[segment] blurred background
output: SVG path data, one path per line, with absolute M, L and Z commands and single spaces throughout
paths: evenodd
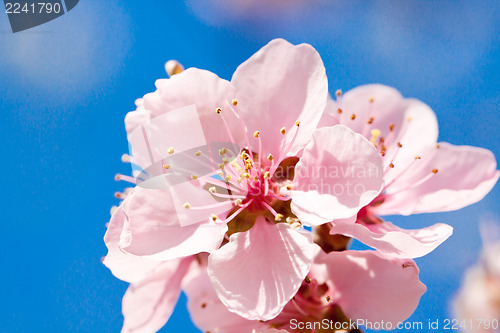
M 229 80 L 236 67 L 273 38 L 282 37 L 295 44 L 304 42 L 315 46 L 325 63 L 331 92 L 340 89 L 346 91 L 358 85 L 377 82 L 396 87 L 405 96 L 421 99 L 436 112 L 440 127 L 440 141 L 487 148 L 500 158 L 499 126 L 500 122 L 500 2 L 496 0 L 470 1 L 367 1 L 301 0 L 287 1 L 241 0 L 133 1 L 129 2 L 82 0 L 74 9 L 53 21 L 13 35 L 5 13 L 0 13 L 0 169 L 6 181 L 0 202 L 1 219 L 0 230 L 1 273 L 0 332 L 118 332 L 122 325 L 121 301 L 128 284 L 117 280 L 99 260 L 107 252 L 102 239 L 111 206 L 119 202 L 112 194 L 126 186 L 113 180 L 115 173 L 130 173 L 129 165 L 122 164 L 119 157 L 128 150 L 123 120 L 127 112 L 135 109 L 134 100 L 155 89 L 154 80 L 166 77 L 164 62 L 177 58 L 184 66 L 207 69 Z M 456 212 L 387 218 L 404 228 L 416 228 L 440 222 L 451 224 L 455 229 L 454 235 L 430 255 L 416 260 L 421 270 L 420 278 L 428 288 L 410 322 L 452 318 L 450 303 L 461 283 L 464 270 L 476 261 L 481 248 L 478 221 L 500 217 L 500 184 L 482 202 Z M 190 322 L 182 295 L 178 306 L 162 332 L 199 332 Z

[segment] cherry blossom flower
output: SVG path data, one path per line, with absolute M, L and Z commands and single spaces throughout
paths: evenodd
M 228 311 L 218 297 L 211 284 L 210 279 L 203 265 L 195 264 L 183 282 L 183 289 L 188 297 L 188 307 L 193 321 L 201 330 L 220 333 L 248 333 L 264 331 L 270 328 L 302 333 L 317 331 L 325 325 L 330 327 L 325 331 L 358 332 L 353 322 L 385 322 L 385 327 L 394 327 L 412 314 L 426 288 L 418 279 L 419 270 L 411 259 L 402 259 L 386 258 L 379 253 L 372 251 L 342 251 L 328 253 L 320 252 L 315 259 L 312 269 L 296 294 L 277 317 L 268 321 L 248 320 Z
M 331 233 L 351 236 L 389 255 L 402 258 L 416 258 L 429 253 L 451 235 L 453 228 L 444 224 L 436 224 L 430 227 L 418 230 L 404 230 L 382 220 L 379 216 L 399 214 L 403 215 L 456 210 L 479 201 L 492 189 L 499 177 L 495 158 L 491 152 L 481 148 L 466 146 L 456 146 L 446 143 L 437 142 L 438 126 L 435 114 L 426 104 L 414 99 L 406 99 L 395 89 L 381 85 L 366 85 L 354 89 L 343 95 L 338 91 L 336 101 L 330 99 L 325 113 L 321 121 L 320 126 L 344 125 L 361 134 L 371 141 L 383 158 L 385 184 L 380 194 L 357 214 L 350 219 L 337 221 L 332 226 Z
M 249 319 L 267 320 L 276 317 L 299 288 L 311 266 L 313 258 L 319 249 L 302 225 L 316 225 L 352 216 L 374 199 L 382 188 L 382 161 L 375 147 L 365 138 L 342 125 L 317 129 L 327 98 L 327 82 L 322 62 L 316 51 L 307 44 L 294 46 L 283 40 L 274 40 L 237 68 L 230 83 L 207 71 L 191 68 L 170 78 L 156 81 L 157 90 L 137 102 L 137 110 L 129 113 L 125 120 L 137 185 L 115 213 L 120 222 L 111 222 L 118 230 L 114 237 L 119 237 L 114 250 L 153 261 L 168 262 L 208 251 L 208 273 L 219 299 L 232 311 Z M 343 171 L 332 176 L 320 173 L 326 165 Z
M 500 225 L 496 222 L 491 221 L 481 225 L 483 244 L 483 250 L 480 261 L 475 265 L 467 270 L 465 274 L 463 283 L 453 303 L 454 312 L 460 326 L 464 332 L 473 333 L 500 332 L 499 322 L 500 314 Z

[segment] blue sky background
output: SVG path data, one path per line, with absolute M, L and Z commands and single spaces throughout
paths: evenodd
M 1 263 L 0 332 L 116 332 L 122 327 L 121 299 L 128 285 L 116 279 L 99 261 L 107 252 L 102 240 L 111 205 L 118 203 L 112 194 L 125 186 L 112 180 L 116 172 L 129 173 L 129 166 L 122 164 L 119 157 L 128 150 L 123 120 L 126 113 L 134 109 L 134 99 L 154 90 L 154 80 L 166 76 L 163 65 L 168 59 L 179 59 L 185 66 L 207 69 L 228 80 L 237 66 L 273 38 L 282 37 L 293 43 L 307 42 L 313 45 L 323 57 L 332 93 L 339 88 L 345 91 L 358 85 L 376 82 L 394 86 L 406 96 L 418 98 L 432 107 L 438 116 L 441 141 L 485 147 L 499 157 L 500 91 L 500 1 L 308 1 L 305 7 L 296 0 L 290 8 L 255 6 L 243 9 L 223 7 L 217 0 L 161 1 L 111 1 L 82 0 L 72 11 L 47 24 L 16 34 L 11 33 L 6 13 L 0 13 L 0 169 L 5 181 L 0 203 L 0 243 Z M 450 317 L 449 302 L 459 286 L 464 269 L 474 263 L 480 249 L 478 220 L 500 217 L 500 188 L 498 184 L 482 202 L 456 212 L 391 218 L 397 224 L 410 229 L 445 221 L 456 228 L 453 237 L 428 256 L 417 260 L 421 270 L 421 280 L 429 287 L 411 320 L 425 321 Z M 185 297 L 181 299 L 173 316 L 163 331 L 199 332 L 191 324 L 185 308 Z

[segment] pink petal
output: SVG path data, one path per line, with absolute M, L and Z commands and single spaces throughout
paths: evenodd
M 300 160 L 296 165 L 293 185 L 291 209 L 304 224 L 318 225 L 338 219 L 345 219 L 353 216 L 364 206 L 371 202 L 379 193 L 383 184 L 383 175 L 381 158 L 373 145 L 363 137 L 344 126 L 339 125 L 320 129 L 314 132 L 313 139 L 306 147 Z
M 412 260 L 384 259 L 376 255 L 374 251 L 353 251 L 349 250 L 341 252 L 332 252 L 323 258 L 321 263 L 325 265 L 328 273 L 328 283 L 330 288 L 332 301 L 338 303 L 346 315 L 353 320 L 365 320 L 378 323 L 382 321 L 391 323 L 395 326 L 409 317 L 417 307 L 420 298 L 426 290 L 425 285 L 420 282 L 418 276 L 419 271 L 416 265 Z
M 258 217 L 254 226 L 248 232 L 242 232 L 231 235 L 229 243 L 209 256 L 208 274 L 219 297 L 229 310 L 249 319 L 269 320 L 277 316 L 289 300 L 293 297 L 310 269 L 312 259 L 318 250 L 318 246 L 312 242 L 312 236 L 308 233 L 299 232 L 283 222 L 275 225 L 265 221 L 263 217 Z
M 123 226 L 127 218 L 121 206 L 114 212 L 108 225 L 108 228 L 104 237 L 105 243 L 108 249 L 108 253 L 104 259 L 103 262 L 117 278 L 129 282 L 136 282 L 148 276 L 153 270 L 157 268 L 160 263 L 157 261 L 153 261 L 146 258 L 136 256 L 123 252 L 119 247 L 120 236 L 122 232 Z
M 495 157 L 490 151 L 480 148 L 465 146 L 456 146 L 446 143 L 439 143 L 439 148 L 433 145 L 428 153 L 422 155 L 421 164 L 400 177 L 387 189 L 384 203 L 375 210 L 379 215 L 400 214 L 407 215 L 416 213 L 433 212 L 456 210 L 479 201 L 493 188 L 499 177 Z M 432 174 L 433 169 L 437 170 L 437 174 Z M 423 183 L 419 180 L 427 178 Z
M 404 122 L 396 136 L 385 142 L 388 147 L 384 160 L 384 164 L 385 170 L 388 170 L 384 178 L 387 185 L 391 183 L 394 178 L 398 178 L 401 174 L 409 174 L 413 173 L 415 169 L 411 169 L 407 172 L 405 171 L 411 165 L 418 168 L 427 157 L 428 147 L 435 147 L 438 135 L 438 125 L 436 116 L 432 109 L 423 102 L 413 99 L 405 99 Z M 420 156 L 422 160 L 415 160 L 415 156 Z M 392 163 L 393 167 L 388 167 Z M 399 143 L 403 147 L 399 147 Z
M 385 223 L 366 226 L 359 224 L 333 224 L 330 230 L 330 234 L 340 234 L 354 238 L 362 242 L 367 245 L 376 249 L 388 256 L 396 258 L 416 258 L 421 257 L 431 252 L 451 235 L 454 229 L 450 226 L 445 224 L 436 224 L 427 228 L 412 230 L 406 230 L 399 228 L 388 222 L 383 222 Z
M 296 130 L 295 121 L 300 120 L 300 127 L 297 138 L 288 156 L 293 156 L 307 144 L 321 117 L 327 100 L 328 88 L 327 80 L 323 63 L 319 55 L 310 45 L 304 44 L 295 46 L 282 39 L 275 39 L 265 46 L 237 68 L 231 81 L 237 89 L 238 106 L 243 114 L 244 120 L 249 132 L 260 131 L 265 156 L 270 153 L 277 157 L 291 141 Z M 251 137 L 252 146 L 255 152 L 259 144 Z M 287 128 L 287 133 L 284 137 L 279 131 L 283 127 Z
M 226 306 L 222 303 L 217 295 L 208 275 L 206 265 L 200 265 L 195 261 L 191 267 L 189 273 L 183 281 L 182 287 L 188 298 L 187 306 L 193 323 L 204 332 L 237 333 L 253 333 L 253 330 L 266 325 L 256 321 L 248 320 L 228 310 Z
M 337 111 L 337 117 L 340 123 L 363 135 L 369 139 L 371 138 L 371 129 L 379 129 L 383 137 L 388 138 L 390 125 L 394 123 L 394 129 L 398 132 L 401 130 L 404 119 L 404 112 L 406 105 L 405 100 L 401 94 L 395 89 L 390 87 L 378 84 L 371 84 L 357 87 L 349 91 L 342 95 L 336 109 L 340 108 L 343 112 L 339 115 Z
M 204 134 L 207 142 L 233 142 L 226 130 L 221 117 L 224 117 L 235 143 L 243 144 L 243 134 L 239 126 L 239 122 L 235 114 L 230 111 L 228 104 L 237 96 L 233 85 L 229 82 L 220 78 L 211 72 L 194 68 L 189 68 L 183 72 L 174 76 L 169 79 L 156 80 L 157 91 L 144 97 L 144 109 L 151 111 L 153 117 L 190 105 L 194 105 L 199 115 Z M 214 111 L 218 108 L 222 108 L 222 113 L 218 114 Z M 170 129 L 174 129 L 177 125 L 173 123 Z
M 188 258 L 181 260 L 175 260 L 161 264 L 156 271 L 145 279 L 135 284 L 131 284 L 128 289 L 123 298 L 122 307 L 123 314 L 125 319 L 122 331 L 124 333 L 155 332 L 162 328 L 168 320 L 174 309 L 180 293 L 180 284 L 190 264 L 192 258 Z
M 318 128 L 334 126 L 339 124 L 338 104 L 335 100 L 334 101 L 330 95 L 329 94 L 327 101 L 325 109 L 320 120 L 318 124 Z
M 207 223 L 185 226 L 181 226 L 177 216 L 174 202 L 168 190 L 146 189 L 137 186 L 133 192 L 123 203 L 123 210 L 127 216 L 120 241 L 120 247 L 127 252 L 135 255 L 147 257 L 156 260 L 168 260 L 204 252 L 211 252 L 218 249 L 227 230 L 227 226 L 222 224 Z

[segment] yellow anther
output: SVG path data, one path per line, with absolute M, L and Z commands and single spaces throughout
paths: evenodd
M 368 121 L 367 122 L 368 124 L 372 124 L 374 120 L 374 117 L 370 117 Z
M 259 131 L 255 131 L 253 135 L 254 135 L 255 138 L 258 138 L 260 134 L 260 132 Z
M 175 151 L 173 147 L 169 147 L 167 151 L 169 155 L 170 154 L 173 154 Z
M 213 214 L 211 214 L 211 218 L 213 222 L 214 220 L 214 222 L 218 219 L 217 215 Z
M 389 128 L 391 132 L 394 130 L 395 125 L 394 124 L 390 124 Z
M 352 120 L 355 120 L 356 116 L 355 114 L 352 114 L 351 117 Z
M 295 122 L 295 124 L 298 128 L 299 127 L 301 122 L 298 120 Z
M 196 153 L 195 151 L 195 156 L 200 156 L 202 153 L 199 149 Z
M 273 155 L 272 154 L 268 154 L 267 159 L 270 161 L 274 160 L 273 159 Z
M 431 171 L 435 174 L 438 173 L 438 169 L 434 169 Z
M 415 155 L 415 160 L 417 160 L 421 159 L 421 157 L 417 155 L 416 157 Z
M 224 173 L 220 170 L 216 172 L 219 176 L 224 177 Z
M 224 148 L 223 148 L 219 150 L 219 155 L 221 156 L 225 155 L 228 151 L 228 149 Z
M 243 177 L 249 179 L 250 178 L 250 174 L 246 172 L 240 175 Z
M 208 190 L 209 192 L 213 194 L 216 193 L 216 187 L 210 187 Z
M 394 164 L 392 162 L 389 166 L 390 168 L 394 168 Z
M 218 114 L 221 114 L 222 110 L 221 108 L 217 108 L 215 112 Z
M 266 179 L 270 178 L 270 176 L 271 176 L 269 171 L 265 171 L 267 172 L 264 172 L 264 177 L 263 175 L 264 179 Z
M 114 178 L 115 181 L 119 181 L 121 179 L 121 175 L 120 174 L 116 174 Z
M 123 154 L 121 157 L 121 161 L 125 163 L 129 163 L 131 160 L 131 159 L 130 155 L 126 154 Z
M 198 176 L 194 174 L 192 176 L 191 174 L 191 179 L 195 180 L 198 179 Z
M 191 205 L 187 202 L 183 204 L 183 207 L 187 209 L 190 209 L 191 207 Z
M 226 182 L 229 182 L 231 180 L 231 176 L 230 175 L 226 175 L 226 177 L 224 178 Z
M 180 63 L 176 60 L 170 60 L 165 63 L 165 69 L 170 78 L 171 77 L 184 71 L 184 68 L 181 63 Z
M 172 167 L 168 164 L 164 164 L 163 167 L 163 168 L 167 170 L 171 168 Z
M 221 170 L 225 168 L 225 164 L 223 163 L 219 163 L 218 166 Z
M 284 135 L 286 133 L 286 129 L 287 128 L 283 127 L 280 129 L 280 133 Z
M 237 179 L 237 183 L 240 184 L 243 180 L 241 177 L 241 176 Z
M 229 163 L 229 159 L 225 157 L 221 159 L 223 160 L 222 161 L 224 165 L 227 165 Z
M 282 221 L 284 217 L 284 215 L 279 213 L 277 215 L 276 213 L 275 220 L 277 222 Z
M 399 141 L 397 144 L 399 148 L 402 148 L 402 145 Z
M 292 187 L 289 185 L 287 185 L 286 188 L 288 190 L 292 190 Z
M 239 206 L 240 204 L 241 206 L 242 200 L 243 199 L 236 199 L 235 201 L 235 205 Z
M 329 302 L 330 302 L 331 298 L 330 296 L 326 296 L 326 301 Z
M 378 129 L 372 129 L 371 132 L 372 138 L 371 136 L 370 142 L 373 144 L 375 144 L 376 141 L 381 134 L 381 131 Z
M 369 100 L 370 103 L 373 103 L 374 102 L 374 98 L 372 96 Z
M 440 147 L 439 143 L 438 145 L 437 143 L 436 148 L 439 149 Z
M 342 90 L 338 89 L 335 94 L 336 94 L 337 97 L 340 97 L 342 93 Z
M 341 108 L 337 108 L 339 109 L 337 110 L 338 114 L 342 114 L 342 112 L 343 112 Z
M 239 102 L 235 99 L 234 100 L 233 98 L 232 103 L 235 107 L 238 103 Z

